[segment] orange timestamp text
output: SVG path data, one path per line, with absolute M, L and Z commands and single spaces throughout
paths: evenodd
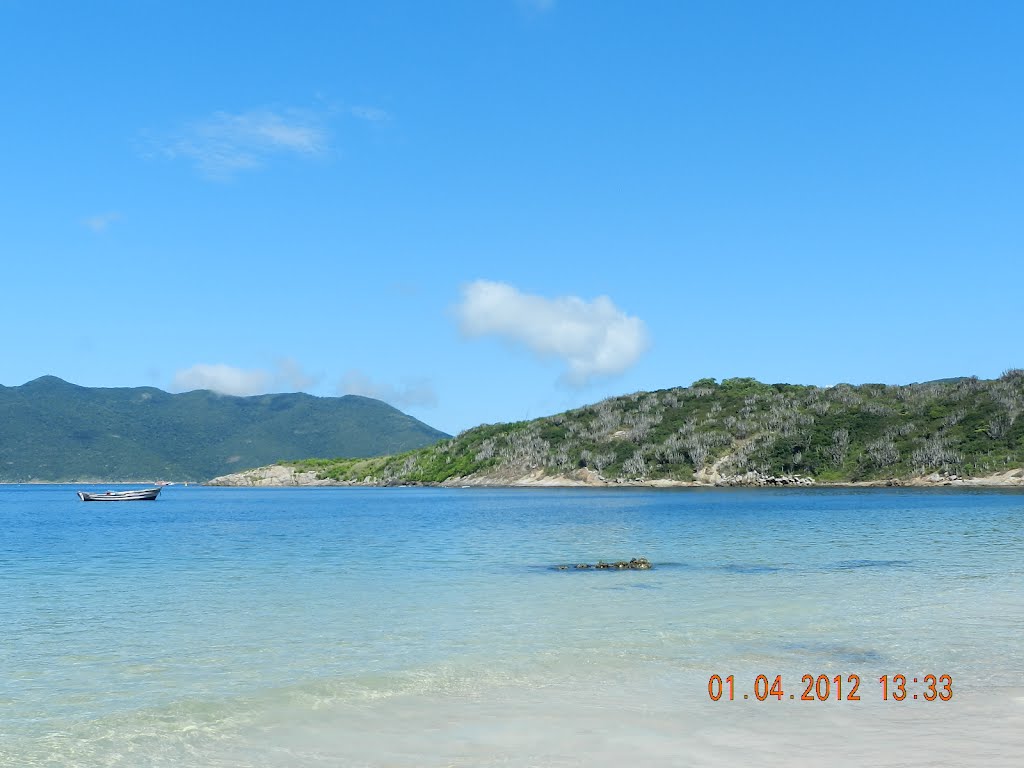
M 802 675 L 800 694 L 785 692 L 782 675 L 769 676 L 763 674 L 755 676 L 752 686 L 745 691 L 737 689 L 735 675 L 721 676 L 713 673 L 709 679 L 707 687 L 708 695 L 712 701 L 754 700 L 759 701 L 774 700 L 827 701 L 860 701 L 862 680 L 859 674 L 838 675 L 808 674 Z M 907 700 L 938 701 L 947 702 L 953 698 L 953 680 L 950 674 L 935 675 L 930 673 L 917 676 L 900 674 L 884 675 L 878 678 L 880 700 L 901 702 Z

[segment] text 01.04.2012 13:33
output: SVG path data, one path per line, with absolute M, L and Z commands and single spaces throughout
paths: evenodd
M 880 688 L 880 698 L 884 701 L 920 700 L 925 701 L 950 701 L 953 695 L 951 674 L 927 674 L 908 678 L 905 674 L 882 675 L 878 680 Z M 749 692 L 737 693 L 735 675 L 722 676 L 715 674 L 709 678 L 707 689 L 709 697 L 713 701 L 741 699 L 763 701 L 773 698 L 777 701 L 799 699 L 795 693 L 786 694 L 782 676 L 777 674 L 773 679 L 763 674 L 755 677 Z M 805 674 L 801 678 L 802 691 L 799 696 L 800 701 L 861 701 L 861 676 L 857 674 L 839 675 L 834 676 Z

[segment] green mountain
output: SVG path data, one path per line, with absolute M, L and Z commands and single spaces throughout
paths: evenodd
M 963 378 L 901 386 L 875 384 L 822 387 L 761 383 L 753 379 L 700 380 L 688 387 L 636 393 L 533 421 L 478 427 L 430 447 L 394 456 L 360 460 L 308 460 L 287 465 L 328 479 L 384 483 L 441 482 L 462 478 L 511 483 L 522 477 L 567 476 L 612 480 L 664 480 L 714 482 L 797 475 L 823 482 L 873 481 L 939 472 L 980 477 L 1024 466 L 1024 370 L 1010 370 L 997 380 Z
M 154 388 L 89 388 L 74 385 L 52 376 L 44 376 L 18 387 L 0 387 L 0 482 L 92 480 L 204 480 L 222 474 L 285 459 L 322 455 L 361 457 L 405 451 L 433 443 L 448 436 L 380 401 L 358 396 L 323 398 L 300 393 L 237 397 L 202 390 L 173 395 Z

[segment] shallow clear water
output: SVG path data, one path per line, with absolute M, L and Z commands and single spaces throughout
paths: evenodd
M 595 766 L 643 759 L 654 765 L 1019 765 L 1024 735 L 1024 493 L 916 490 L 238 489 L 171 486 L 154 502 L 84 504 L 69 486 L 0 486 L 0 766 Z M 656 564 L 651 572 L 557 571 L 552 565 L 642 556 Z M 801 701 L 804 674 L 843 676 L 843 700 Z M 953 700 L 925 702 L 924 674 L 951 675 Z M 735 675 L 735 700 L 711 702 L 706 685 L 711 675 Z M 906 701 L 881 701 L 880 675 L 908 677 Z M 782 675 L 783 698 L 755 699 L 754 679 Z M 861 676 L 860 701 L 846 701 L 851 673 Z

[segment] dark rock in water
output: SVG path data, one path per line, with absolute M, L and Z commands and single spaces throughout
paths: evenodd
M 610 563 L 599 561 L 595 566 L 587 563 L 579 563 L 572 567 L 578 570 L 590 569 L 607 570 L 648 570 L 652 568 L 652 565 L 648 559 L 642 557 L 640 558 L 633 558 L 628 561 L 621 560 Z M 556 570 L 568 570 L 570 565 L 555 565 Z

